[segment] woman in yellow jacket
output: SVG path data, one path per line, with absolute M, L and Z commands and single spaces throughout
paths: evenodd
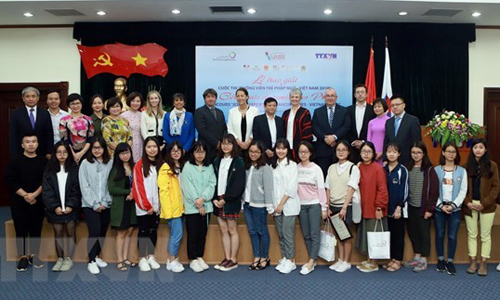
M 170 236 L 167 248 L 169 255 L 166 266 L 167 270 L 174 272 L 181 272 L 185 270 L 178 258 L 178 252 L 183 233 L 183 227 L 182 216 L 184 212 L 180 184 L 180 175 L 184 160 L 184 153 L 181 145 L 176 140 L 167 147 L 165 162 L 159 170 L 158 181 L 161 211 L 159 218 L 166 219 L 170 229 Z

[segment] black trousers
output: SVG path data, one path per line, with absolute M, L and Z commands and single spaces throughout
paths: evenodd
M 404 251 L 405 229 L 405 220 L 402 216 L 398 220 L 391 217 L 387 217 L 389 230 L 391 234 L 391 239 L 390 237 L 391 242 L 390 249 L 391 258 L 397 260 L 402 261 L 404 257 Z
M 138 234 L 138 245 L 140 257 L 145 257 L 148 255 L 154 255 L 157 241 L 157 235 L 159 223 L 159 216 L 155 214 L 151 215 L 137 216 L 138 226 L 139 231 Z
M 110 221 L 110 209 L 106 209 L 99 213 L 95 211 L 91 208 L 83 208 L 83 210 L 89 233 L 88 242 L 88 252 L 89 262 L 95 262 L 96 256 L 100 255 L 101 249 L 101 245 L 104 241 Z
M 16 243 L 18 255 L 25 255 L 38 254 L 40 246 L 41 230 L 42 232 L 43 221 L 45 214 L 45 209 L 41 197 L 38 198 L 36 204 L 32 205 L 28 204 L 23 198 L 14 195 L 11 205 L 11 212 L 16 233 Z
M 206 240 L 206 236 L 208 231 L 208 227 L 210 216 L 210 214 L 206 214 L 205 216 L 201 216 L 201 214 L 189 214 L 185 216 L 187 236 L 187 242 L 188 258 L 191 260 L 204 256 L 204 252 Z
M 420 253 L 424 257 L 428 257 L 430 254 L 431 236 L 430 232 L 431 228 L 431 219 L 424 219 L 420 213 L 420 209 L 409 205 L 408 208 L 408 232 L 410 240 L 411 240 L 414 253 Z

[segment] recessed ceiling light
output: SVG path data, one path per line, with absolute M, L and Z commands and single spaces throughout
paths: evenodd
M 27 12 L 23 14 L 25 17 L 32 17 L 35 15 L 31 14 L 33 13 Z
M 481 13 L 479 12 L 473 12 L 472 15 L 473 17 L 477 17 L 481 16 Z
M 256 12 L 257 11 L 253 8 L 249 8 L 248 10 L 247 8 L 247 13 L 251 14 L 255 14 Z
M 407 12 L 405 12 L 403 11 L 404 12 L 399 12 L 399 15 L 401 16 L 405 16 L 409 13 Z
M 104 11 L 97 11 L 96 14 L 100 16 L 105 16 L 107 13 Z
M 329 15 L 333 13 L 334 12 L 330 9 L 325 9 L 324 12 L 324 14 Z
M 171 12 L 174 14 L 180 14 L 181 11 L 178 9 L 173 9 Z

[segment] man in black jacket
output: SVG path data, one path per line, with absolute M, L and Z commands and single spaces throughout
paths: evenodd
M 283 119 L 275 114 L 277 107 L 277 100 L 271 97 L 264 100 L 264 105 L 266 113 L 255 117 L 253 123 L 253 139 L 261 141 L 264 145 L 265 150 L 268 161 L 273 158 L 274 153 L 273 149 L 277 140 L 280 138 L 285 138 L 285 125 Z
M 348 112 L 351 123 L 348 140 L 351 144 L 352 148 L 351 155 L 351 159 L 355 164 L 361 160 L 360 153 L 360 148 L 363 142 L 367 140 L 368 124 L 375 116 L 372 105 L 366 102 L 367 92 L 367 87 L 363 84 L 357 84 L 354 88 L 354 96 L 356 100 L 356 103 L 348 107 Z

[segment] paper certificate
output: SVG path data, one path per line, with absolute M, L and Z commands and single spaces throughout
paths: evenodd
M 340 219 L 340 213 L 338 213 L 330 217 L 331 222 L 334 229 L 337 234 L 338 238 L 342 241 L 352 238 L 352 235 L 345 221 Z

